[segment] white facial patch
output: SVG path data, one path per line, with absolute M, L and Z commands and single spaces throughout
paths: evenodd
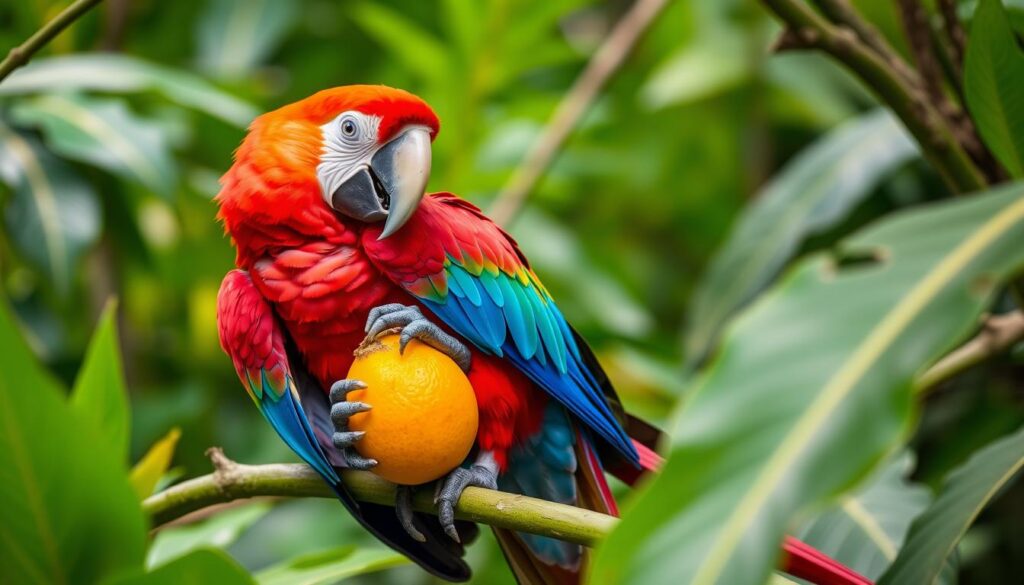
M 372 157 L 378 147 L 377 139 L 381 118 L 350 110 L 341 114 L 334 119 L 322 125 L 323 148 L 316 171 L 318 179 L 324 198 L 328 200 L 340 185 L 361 169 L 369 166 Z

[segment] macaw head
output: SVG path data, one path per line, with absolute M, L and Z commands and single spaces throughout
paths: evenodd
M 416 209 L 425 191 L 431 168 L 431 143 L 440 128 L 437 116 L 423 100 L 405 91 L 382 86 L 352 85 L 325 90 L 257 118 L 237 154 L 235 164 L 222 181 L 224 188 L 218 198 L 222 208 L 221 213 L 231 231 L 229 212 L 224 205 L 244 206 L 250 212 L 286 222 L 290 217 L 281 215 L 310 216 L 307 206 L 323 205 L 346 218 L 367 224 L 384 222 L 379 240 L 398 231 Z

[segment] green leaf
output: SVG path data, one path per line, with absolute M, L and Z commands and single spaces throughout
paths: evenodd
M 693 42 L 683 46 L 656 68 L 642 88 L 640 95 L 644 105 L 653 109 L 694 102 L 730 89 L 749 79 L 752 69 L 750 61 L 751 50 L 742 36 L 717 30 L 712 30 L 704 33 Z
M 238 78 L 248 74 L 274 51 L 297 20 L 299 3 L 274 0 L 215 0 L 206 3 L 206 9 L 198 20 L 197 34 L 199 63 L 206 70 L 216 76 L 226 78 Z
M 446 77 L 451 59 L 443 43 L 430 32 L 424 29 L 416 22 L 407 18 L 396 10 L 375 3 L 363 2 L 351 6 L 348 11 L 353 20 L 369 35 L 389 51 L 394 58 L 399 61 L 409 70 L 436 82 Z
M 153 494 L 156 487 L 169 469 L 181 432 L 179 428 L 175 427 L 153 445 L 136 465 L 131 470 L 130 479 L 138 497 L 144 499 Z
M 4 213 L 8 234 L 23 256 L 44 271 L 59 293 L 67 294 L 78 259 L 85 250 L 97 240 L 100 229 L 100 210 L 96 195 L 88 184 L 77 175 L 72 168 L 46 151 L 35 138 L 18 132 L 0 123 L 0 178 L 13 192 Z
M 0 96 L 20 95 L 61 91 L 89 90 L 115 93 L 149 91 L 157 91 L 182 105 L 201 111 L 241 128 L 245 128 L 259 112 L 254 106 L 217 88 L 201 78 L 183 71 L 162 66 L 124 55 L 95 53 L 97 54 L 78 54 L 34 60 L 28 65 L 12 73 L 0 87 Z
M 144 518 L 117 453 L 66 402 L 58 385 L 42 371 L 20 336 L 7 307 L 0 302 L 0 384 L 0 499 L 4 507 L 0 531 L 0 583 L 48 584 L 95 583 L 105 575 L 142 566 L 146 536 Z
M 931 584 L 936 582 L 946 561 L 954 551 L 957 544 L 983 509 L 1024 467 L 1024 427 L 1015 433 L 991 444 L 975 454 L 961 467 L 950 473 L 933 504 L 913 522 L 904 547 L 895 561 L 879 582 L 879 585 L 910 583 Z
M 375 572 L 409 563 L 409 559 L 394 551 L 383 549 L 357 548 L 353 546 L 343 546 L 336 548 L 299 556 L 260 572 L 256 576 L 260 585 L 324 585 L 355 576 Z
M 177 180 L 177 172 L 165 134 L 156 123 L 136 116 L 122 99 L 89 98 L 79 95 L 44 94 L 35 98 L 20 100 L 12 107 L 11 118 L 20 125 L 40 126 L 49 147 L 60 156 L 95 165 L 129 179 L 138 181 L 153 191 L 166 197 L 172 193 Z
M 804 526 L 797 534 L 801 540 L 873 581 L 878 579 L 895 559 L 902 546 L 911 523 L 929 504 L 931 496 L 927 488 L 910 483 L 907 479 L 913 467 L 913 457 L 905 452 L 880 470 L 873 479 L 856 492 L 842 498 L 836 507 L 822 514 Z M 949 561 L 946 577 L 941 583 L 955 583 L 955 569 Z
M 146 563 L 150 567 L 156 566 L 200 548 L 205 547 L 226 548 L 237 540 L 245 531 L 268 513 L 272 507 L 266 503 L 258 503 L 223 511 L 204 521 L 180 526 L 164 528 L 158 532 L 148 553 Z
M 1013 177 L 1024 177 L 1024 65 L 1024 53 L 1018 44 L 1006 13 L 1000 0 L 980 0 L 974 16 L 964 66 L 964 85 L 968 107 L 984 142 Z
M 880 181 L 917 154 L 916 146 L 900 123 L 889 113 L 879 110 L 848 122 L 822 138 L 787 164 L 763 189 L 754 202 L 740 217 L 723 247 L 716 254 L 694 293 L 689 312 L 689 325 L 685 338 L 688 363 L 693 366 L 702 361 L 713 348 L 725 324 L 763 288 L 768 285 L 791 258 L 806 237 L 826 230 L 842 221 L 853 208 L 871 194 Z
M 967 198 L 898 213 L 848 239 L 840 246 L 838 258 L 823 253 L 810 256 L 732 325 L 718 357 L 694 385 L 675 417 L 668 462 L 659 475 L 627 506 L 622 521 L 598 549 L 592 574 L 600 582 L 762 584 L 775 564 L 784 530 L 797 514 L 831 500 L 863 478 L 909 429 L 913 378 L 976 327 L 978 316 L 990 303 L 1001 281 L 1024 266 L 1024 182 Z
M 130 418 L 126 383 L 124 378 L 116 325 L 117 303 L 110 300 L 104 309 L 89 345 L 82 367 L 77 376 L 70 400 L 72 406 L 83 420 L 88 420 L 120 457 L 123 462 L 128 455 Z
M 225 553 L 219 550 L 207 548 L 196 550 L 148 572 L 139 571 L 133 574 L 116 577 L 105 581 L 105 585 L 202 585 L 214 583 L 218 585 L 253 585 L 253 578 L 238 563 Z

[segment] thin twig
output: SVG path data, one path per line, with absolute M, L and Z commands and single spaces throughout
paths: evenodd
M 610 35 L 598 49 L 569 91 L 559 103 L 543 131 L 497 197 L 491 207 L 489 215 L 499 224 L 507 224 L 517 215 L 528 196 L 561 149 L 566 140 L 612 76 L 618 71 L 641 37 L 668 3 L 668 0 L 637 0 L 626 14 L 615 26 Z
M 818 48 L 830 54 L 861 78 L 894 112 L 903 122 L 920 145 L 926 158 L 954 192 L 962 193 L 980 190 L 986 186 L 986 179 L 959 142 L 943 118 L 929 102 L 921 87 L 909 86 L 901 75 L 873 49 L 863 43 L 851 29 L 831 23 L 804 3 L 797 0 L 762 0 L 783 22 L 799 36 L 805 46 Z
M 969 341 L 952 352 L 935 364 L 916 380 L 914 386 L 916 394 L 923 395 L 943 382 L 989 358 L 1004 352 L 1018 342 L 1024 340 L 1024 313 L 1018 310 L 1007 314 L 991 316 L 985 320 L 979 333 Z
M 928 32 L 931 28 L 927 11 L 917 0 L 898 0 L 897 5 L 904 32 L 909 44 L 912 56 L 920 73 L 923 85 L 933 103 L 941 109 L 951 106 L 943 89 L 943 78 L 939 64 L 932 50 L 931 36 Z
M 921 81 L 918 75 L 907 63 L 876 28 L 863 18 L 853 5 L 847 0 L 814 0 L 822 11 L 833 23 L 851 29 L 865 45 L 872 50 L 885 62 L 910 86 L 921 86 Z
M 966 35 L 957 11 L 957 4 L 956 0 L 938 0 L 938 4 L 946 32 L 949 39 L 952 52 L 953 61 L 957 71 L 958 76 L 962 76 L 962 67 L 964 60 L 966 48 Z
M 208 451 L 216 472 L 180 483 L 148 498 L 143 503 L 143 508 L 151 517 L 155 528 L 203 508 L 235 500 L 260 496 L 334 498 L 334 494 L 320 476 L 307 466 L 300 464 L 274 464 L 253 466 L 236 463 L 225 456 L 221 449 L 213 448 Z M 589 546 L 593 545 L 611 530 L 616 518 L 581 508 L 493 490 L 468 487 L 455 508 L 457 518 L 498 527 L 542 535 Z M 394 505 L 396 486 L 369 472 L 343 471 L 342 476 L 347 488 L 357 500 L 388 505 Z M 437 514 L 428 489 L 414 497 L 413 507 L 420 512 Z
M 11 49 L 7 56 L 0 64 L 0 81 L 7 77 L 11 72 L 27 63 L 33 55 L 57 35 L 102 0 L 76 0 L 52 20 L 47 23 L 22 44 Z

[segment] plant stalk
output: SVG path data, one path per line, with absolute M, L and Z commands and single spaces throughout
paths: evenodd
M 11 49 L 6 57 L 0 64 L 0 82 L 16 69 L 28 63 L 31 57 L 61 32 L 103 0 L 76 0 L 53 19 L 28 38 L 24 43 Z

